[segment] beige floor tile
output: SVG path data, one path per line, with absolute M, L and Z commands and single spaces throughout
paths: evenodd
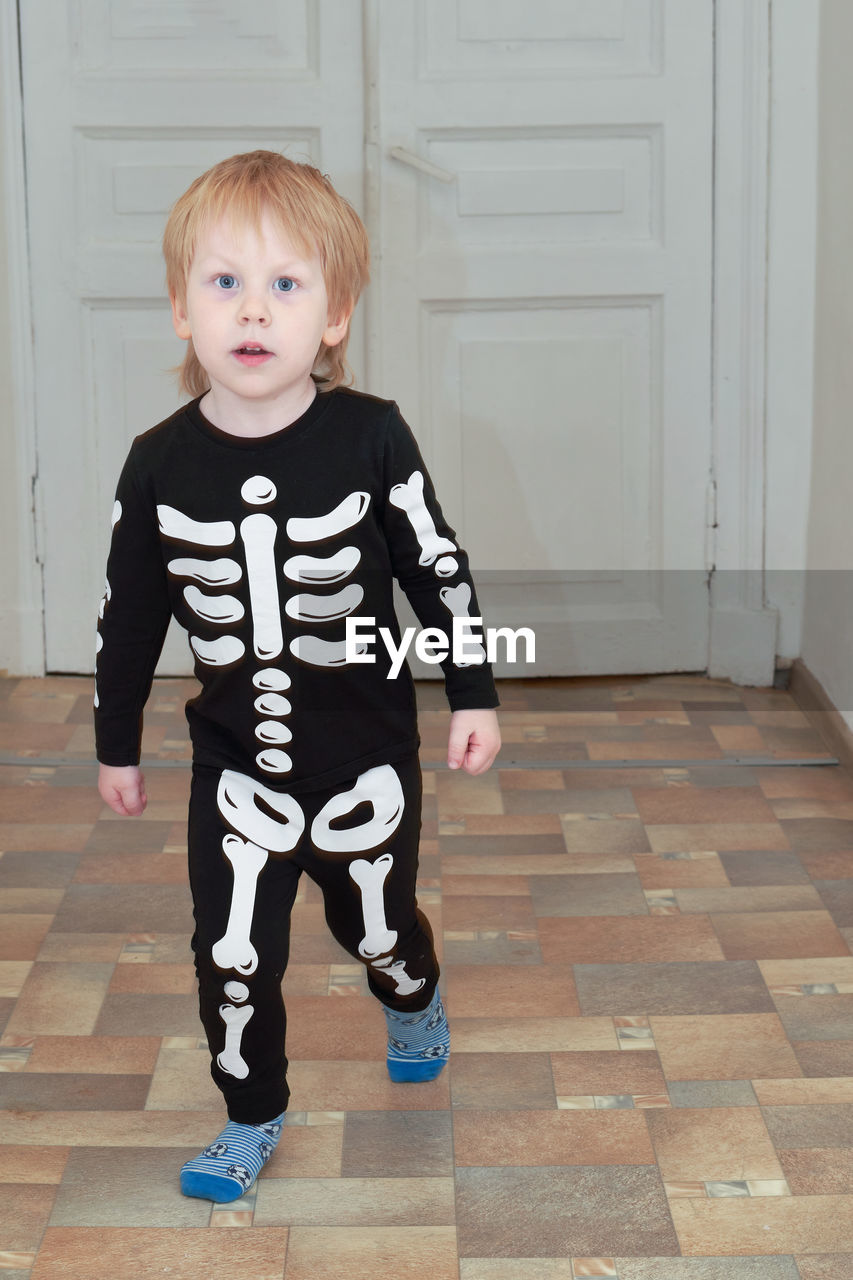
M 521 1019 L 480 1018 L 460 1019 L 454 1018 L 452 1028 L 454 1053 L 562 1052 L 576 1050 L 600 1050 L 617 1049 L 619 1044 L 611 1017 L 538 1018 L 532 1017 Z
M 732 1080 L 771 1077 L 793 1078 L 801 1074 L 798 1061 L 788 1041 L 783 1025 L 776 1014 L 735 1014 L 700 1016 L 653 1016 L 649 1019 L 655 1042 L 667 1080 Z
M 182 1049 L 160 1048 L 153 1070 L 151 1084 L 146 1102 L 146 1111 L 211 1111 L 221 1104 L 221 1096 L 210 1075 L 210 1055 L 206 1048 Z
M 372 1280 L 436 1280 L 459 1280 L 455 1228 L 448 1226 L 416 1227 L 293 1227 L 290 1232 L 285 1280 L 353 1280 L 357 1277 L 368 1277 Z
M 456 1111 L 454 1115 L 454 1152 L 457 1166 L 518 1166 L 628 1164 L 654 1164 L 654 1156 L 643 1112 L 631 1109 L 574 1111 L 522 1112 Z
M 152 1037 L 66 1036 L 36 1036 L 32 1053 L 25 1069 L 30 1072 L 136 1074 L 149 1074 L 153 1071 L 160 1045 L 159 1039 Z
M 278 1145 L 265 1170 L 264 1179 L 277 1178 L 288 1179 L 297 1178 L 306 1179 L 319 1178 L 338 1179 L 341 1175 L 344 1126 L 342 1122 L 334 1125 L 289 1125 L 285 1127 Z
M 683 1253 L 689 1256 L 847 1252 L 853 1250 L 853 1196 L 794 1196 L 790 1197 L 675 1199 L 670 1202 L 670 1210 Z
M 759 1109 L 744 1107 L 718 1108 L 674 1108 L 649 1110 L 646 1118 L 662 1178 L 668 1180 L 718 1180 L 781 1179 L 784 1175 Z
M 46 1113 L 0 1112 L 0 1128 L 6 1141 L 12 1144 L 47 1146 L 128 1147 L 204 1147 L 221 1129 L 225 1119 L 224 1109 L 220 1106 L 216 1111 L 111 1112 L 53 1111 Z
M 753 1079 L 752 1084 L 757 1098 L 761 1106 L 853 1103 L 853 1076 L 829 1078 Z
M 6 1028 L 8 1033 L 38 1035 L 88 1035 L 93 1031 L 110 981 L 112 965 L 90 963 L 67 964 L 37 962 L 33 967 Z
M 19 1146 L 2 1145 L 0 1149 L 0 1183 L 11 1183 L 59 1184 L 70 1151 L 70 1147 L 53 1147 Z
M 110 1280 L 133 1276 L 135 1280 L 152 1280 L 166 1276 L 170 1280 L 195 1280 L 216 1276 L 251 1276 L 251 1280 L 281 1280 L 289 1233 L 286 1228 L 260 1228 L 249 1231 L 211 1231 L 206 1228 L 126 1228 L 53 1227 L 48 1229 L 32 1274 L 32 1280 Z
M 657 853 L 709 850 L 721 851 L 736 850 L 762 850 L 789 849 L 789 844 L 782 827 L 777 823 L 715 823 L 693 824 L 647 825 L 646 831 L 651 849 Z
M 307 1179 L 294 1177 L 287 1180 L 278 1179 L 259 1183 L 254 1219 L 256 1225 L 318 1226 L 353 1226 L 404 1227 L 452 1226 L 454 1222 L 454 1187 L 452 1178 L 325 1178 Z

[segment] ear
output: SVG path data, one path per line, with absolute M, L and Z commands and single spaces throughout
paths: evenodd
M 174 294 L 170 294 L 170 300 L 172 311 L 173 326 L 178 337 L 183 340 L 187 340 L 191 338 L 191 330 L 185 304 Z
M 353 309 L 350 305 L 335 322 L 329 322 L 322 338 L 323 344 L 327 347 L 333 347 L 341 343 L 347 333 Z

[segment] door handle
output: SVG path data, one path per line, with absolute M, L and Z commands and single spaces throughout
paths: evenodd
M 388 154 L 391 158 L 416 169 L 444 183 L 453 183 L 456 179 L 456 174 L 438 166 L 401 146 L 389 148 Z

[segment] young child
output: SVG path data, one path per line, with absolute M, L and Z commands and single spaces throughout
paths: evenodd
M 394 403 L 343 388 L 349 319 L 369 273 L 367 235 L 356 214 L 317 170 L 265 150 L 224 160 L 195 181 L 172 209 L 163 240 L 175 332 L 188 343 L 180 384 L 195 399 L 134 441 L 118 483 L 106 591 L 100 610 L 95 713 L 100 795 L 117 814 L 140 815 L 147 802 L 139 761 L 142 713 L 171 614 L 187 631 L 202 691 L 186 705 L 194 753 L 189 823 L 189 871 L 196 926 L 192 942 L 213 1078 L 225 1097 L 229 1120 L 223 1132 L 180 1172 L 183 1193 L 226 1203 L 249 1189 L 277 1143 L 288 1098 L 281 984 L 287 961 L 290 914 L 303 870 L 321 887 L 329 929 L 348 953 L 362 962 L 389 1024 L 387 1067 L 392 1081 L 432 1080 L 448 1060 L 449 1040 L 430 928 L 415 899 L 421 792 L 414 685 L 407 667 L 391 680 L 387 648 L 347 647 L 346 619 L 373 620 L 399 640 L 391 583 L 396 576 L 424 626 L 452 634 L 452 621 L 479 612 L 466 558 L 442 514 L 417 445 Z M 494 680 L 481 652 L 470 663 L 452 653 L 442 663 L 451 713 L 448 765 L 475 774 L 488 770 L 499 748 Z

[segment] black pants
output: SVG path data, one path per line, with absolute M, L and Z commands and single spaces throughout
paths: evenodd
M 280 989 L 289 951 L 290 916 L 301 874 L 304 870 L 322 889 L 326 919 L 332 933 L 347 952 L 367 966 L 369 988 L 383 1004 L 403 1012 L 427 1008 L 439 976 L 429 923 L 417 907 L 415 895 L 422 787 L 417 755 L 402 761 L 379 766 L 334 787 L 293 796 L 236 772 L 194 766 L 189 813 L 189 869 L 196 927 L 192 942 L 199 985 L 200 1011 L 212 1057 L 211 1072 L 226 1101 L 229 1118 L 242 1123 L 263 1123 L 285 1110 L 288 1100 L 285 1048 L 286 1015 Z

